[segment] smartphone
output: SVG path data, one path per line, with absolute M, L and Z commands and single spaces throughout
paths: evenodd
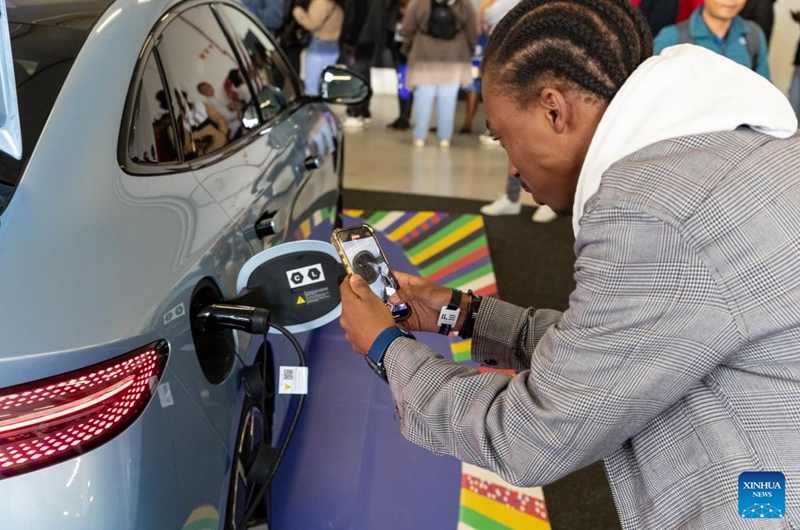
M 356 274 L 364 278 L 376 295 L 380 297 L 391 311 L 395 321 L 401 321 L 407 319 L 411 314 L 411 308 L 405 303 L 395 306 L 389 302 L 389 297 L 397 291 L 398 283 L 390 268 L 373 230 L 368 224 L 347 228 L 339 228 L 334 231 L 331 237 L 331 241 L 337 251 L 348 274 Z

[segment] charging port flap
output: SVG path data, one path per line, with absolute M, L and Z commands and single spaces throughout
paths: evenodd
M 237 278 L 237 302 L 269 309 L 270 321 L 281 325 L 293 333 L 313 330 L 339 317 L 341 313 L 339 285 L 346 272 L 334 247 L 329 243 L 311 240 L 284 243 L 258 253 L 245 263 Z

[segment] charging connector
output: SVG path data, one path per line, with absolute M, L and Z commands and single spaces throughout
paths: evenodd
M 212 304 L 201 309 L 196 316 L 196 322 L 201 330 L 211 330 L 218 328 L 236 329 L 251 334 L 261 335 L 267 333 L 269 326 L 269 310 L 250 306 L 222 304 Z

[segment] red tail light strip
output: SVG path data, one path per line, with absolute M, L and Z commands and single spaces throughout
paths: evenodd
M 20 474 L 65 460 L 99 445 L 121 432 L 137 418 L 152 395 L 165 366 L 167 351 L 166 341 L 159 341 L 107 362 L 56 377 L 0 391 L 0 478 Z
M 88 409 L 114 398 L 118 394 L 130 388 L 134 381 L 134 377 L 130 376 L 123 380 L 113 385 L 104 391 L 72 403 L 47 407 L 43 410 L 34 411 L 26 415 L 17 416 L 11 413 L 0 415 L 0 417 L 11 416 L 8 420 L 0 421 L 0 434 L 12 433 L 22 430 L 26 427 L 33 426 L 40 428 L 47 425 L 56 420 L 66 416 L 78 416 L 82 411 L 89 413 L 93 411 Z

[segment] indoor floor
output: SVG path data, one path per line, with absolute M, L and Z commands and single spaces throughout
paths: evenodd
M 440 149 L 435 132 L 429 132 L 425 148 L 413 147 L 411 130 L 397 131 L 386 127 L 398 116 L 397 97 L 379 94 L 374 96 L 371 104 L 372 122 L 361 129 L 346 129 L 346 167 L 344 182 L 345 188 L 491 201 L 503 192 L 506 179 L 507 156 L 499 145 L 484 145 L 478 138 L 485 129 L 485 115 L 481 104 L 472 125 L 472 134 L 458 134 L 464 118 L 465 101 L 458 101 L 455 132 L 449 149 Z M 523 193 L 523 204 L 534 205 L 533 201 Z M 335 111 L 343 116 L 345 110 L 339 106 Z

